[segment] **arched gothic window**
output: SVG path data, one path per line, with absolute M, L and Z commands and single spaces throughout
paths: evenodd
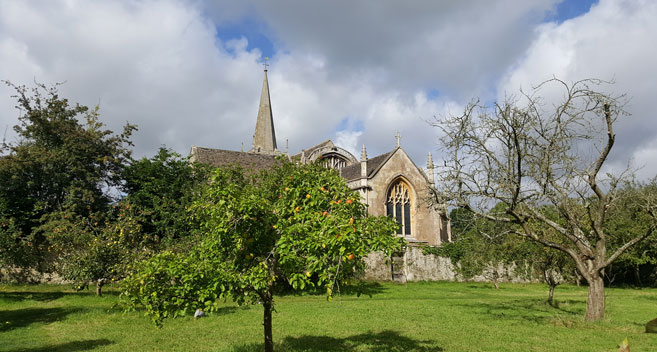
M 386 214 L 390 217 L 396 220 L 396 221 L 400 226 L 396 234 L 410 236 L 412 232 L 411 225 L 411 200 L 409 196 L 410 189 L 404 181 L 398 179 L 389 189 L 386 199 Z
M 331 154 L 322 157 L 321 160 L 324 167 L 336 170 L 340 170 L 341 169 L 347 165 L 347 161 L 343 158 L 337 155 Z

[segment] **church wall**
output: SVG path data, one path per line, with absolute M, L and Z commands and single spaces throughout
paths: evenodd
M 368 211 L 370 215 L 381 216 L 386 215 L 385 203 L 388 189 L 391 184 L 400 177 L 411 187 L 412 191 L 410 195 L 412 207 L 411 208 L 411 235 L 415 240 L 427 242 L 430 245 L 440 245 L 440 236 L 441 220 L 439 214 L 435 211 L 427 207 L 426 200 L 426 190 L 428 186 L 427 180 L 423 174 L 411 160 L 403 150 L 398 149 L 392 156 L 368 182 L 371 189 L 366 194 L 366 201 L 369 206 Z

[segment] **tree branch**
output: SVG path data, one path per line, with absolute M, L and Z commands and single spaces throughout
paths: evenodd
M 618 258 L 622 253 L 635 244 L 651 235 L 657 227 L 657 225 L 653 224 L 649 228 L 645 233 L 632 239 L 616 250 L 607 260 L 603 262 L 599 269 L 605 268 Z

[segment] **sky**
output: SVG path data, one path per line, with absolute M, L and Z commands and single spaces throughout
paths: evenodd
M 395 1 L 389 0 L 281 1 L 123 0 L 97 1 L 59 0 L 0 0 L 0 79 L 29 86 L 62 82 L 61 95 L 80 104 L 100 107 L 101 121 L 117 132 L 128 121 L 140 129 L 133 135 L 135 157 L 152 157 L 161 145 L 187 156 L 192 145 L 233 150 L 251 147 L 263 76 L 263 60 L 268 57 L 271 101 L 279 149 L 284 150 L 288 140 L 291 154 L 329 139 L 360 157 L 361 146 L 365 144 L 370 158 L 395 148 L 395 133 L 401 132 L 401 144 L 419 166 L 425 165 L 428 151 L 440 163 L 439 130 L 427 123 L 461 111 L 472 98 L 491 103 L 555 76 L 568 82 L 591 77 L 616 81 L 612 93 L 627 93 L 629 117 L 617 121 L 617 141 L 608 166 L 610 170 L 621 169 L 630 161 L 641 179 L 657 176 L 657 126 L 652 103 L 656 95 L 657 58 L 657 2 L 650 0 L 539 0 Z M 19 115 L 11 89 L 3 84 L 0 88 L 0 131 L 8 141 L 16 139 L 11 130 Z

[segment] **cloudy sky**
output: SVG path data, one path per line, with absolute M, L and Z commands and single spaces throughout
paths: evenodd
M 554 76 L 570 81 L 592 77 L 616 80 L 614 91 L 628 93 L 630 117 L 618 122 L 618 144 L 612 156 L 612 165 L 622 165 L 631 157 L 642 178 L 657 175 L 657 122 L 653 105 L 657 92 L 657 2 L 650 0 L 580 0 L 356 1 L 270 1 L 266 0 L 204 1 L 163 0 L 155 1 L 0 0 L 0 78 L 18 84 L 67 82 L 61 87 L 62 95 L 83 105 L 100 105 L 101 119 L 116 131 L 127 121 L 139 125 L 135 137 L 135 156 L 152 156 L 161 144 L 186 155 L 192 145 L 237 150 L 251 146 L 262 80 L 263 58 L 269 57 L 269 82 L 279 150 L 288 139 L 291 153 L 329 139 L 358 154 L 365 143 L 370 157 L 394 149 L 396 130 L 402 133 L 402 145 L 421 166 L 430 150 L 440 160 L 437 142 L 439 132 L 425 122 L 458 110 L 475 96 L 488 103 Z M 18 120 L 10 87 L 0 86 L 0 132 L 13 139 L 11 128 Z

